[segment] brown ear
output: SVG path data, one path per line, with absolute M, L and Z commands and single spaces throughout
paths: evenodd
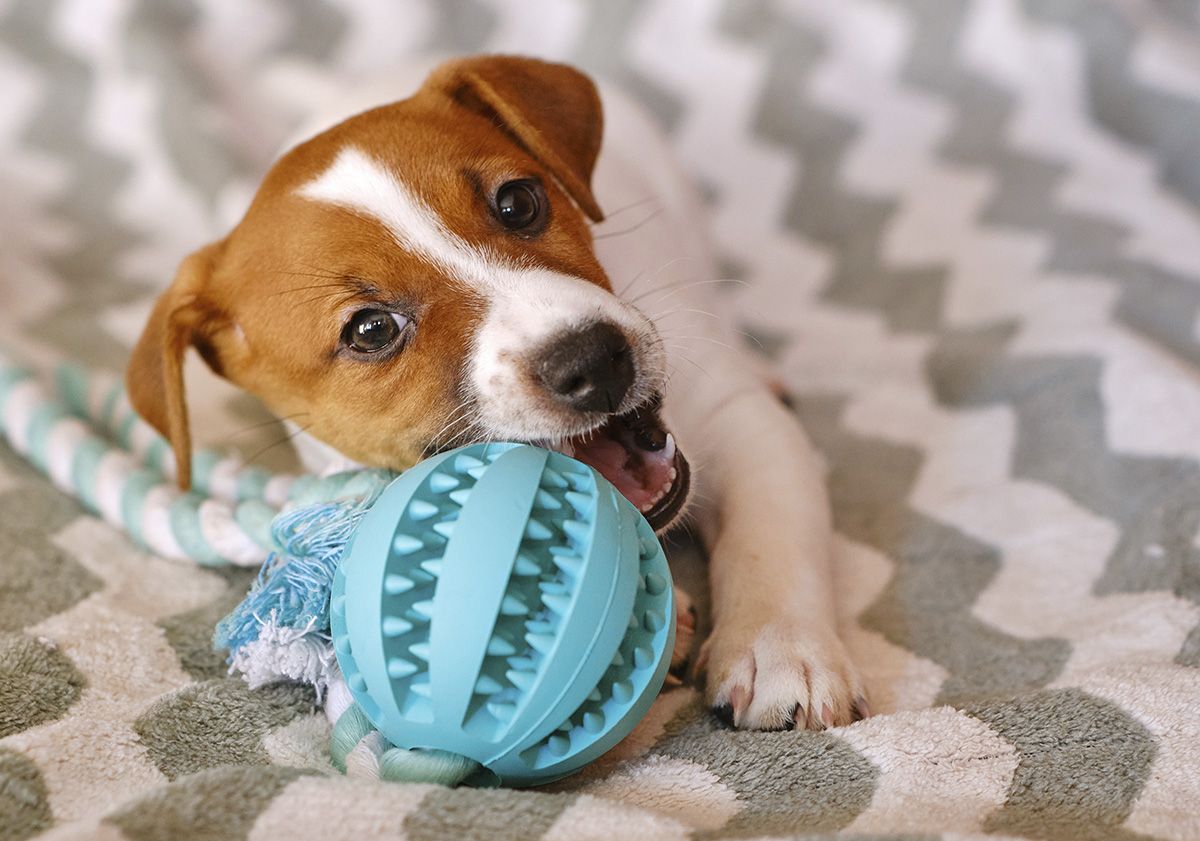
M 214 319 L 214 311 L 203 302 L 202 294 L 211 275 L 219 244 L 201 248 L 183 261 L 171 286 L 158 298 L 147 323 L 132 353 L 126 376 L 126 386 L 130 401 L 136 411 L 171 443 L 175 459 L 178 486 L 184 490 L 190 489 L 191 444 L 183 377 L 183 362 L 187 349 L 207 333 Z
M 505 56 L 482 56 L 448 62 L 434 70 L 424 87 L 442 91 L 460 105 L 497 121 L 519 143 L 548 169 L 579 207 L 594 221 L 602 221 L 603 215 L 590 189 L 591 176 L 602 140 L 603 119 L 601 104 L 595 85 L 586 75 L 568 66 L 533 59 Z

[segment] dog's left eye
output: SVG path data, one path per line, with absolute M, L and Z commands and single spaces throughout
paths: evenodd
M 359 353 L 376 353 L 392 347 L 402 335 L 409 323 L 408 319 L 397 313 L 376 309 L 363 309 L 354 313 L 345 326 L 342 337 L 344 344 Z
M 506 182 L 497 191 L 495 199 L 495 215 L 504 227 L 513 231 L 528 231 L 543 221 L 547 204 L 544 192 L 538 182 L 527 180 Z

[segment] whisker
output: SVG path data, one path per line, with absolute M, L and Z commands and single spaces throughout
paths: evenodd
M 342 283 L 326 283 L 307 286 L 290 288 L 271 293 L 266 297 L 275 297 L 293 294 L 299 292 L 321 289 L 337 288 L 342 290 L 346 290 L 346 284 Z
M 480 409 L 465 399 L 453 413 L 460 416 L 447 423 L 439 433 L 430 442 L 439 449 L 449 449 L 472 433 L 480 433 L 479 421 L 481 417 Z M 443 436 L 446 430 L 455 424 L 459 424 L 463 427 L 440 444 L 437 439 Z M 485 440 L 486 436 L 481 435 L 476 440 Z M 466 409 L 465 413 L 460 410 Z
M 660 266 L 643 279 L 645 282 L 649 282 L 660 275 L 665 270 L 678 263 L 688 261 L 693 261 L 698 259 L 690 256 L 684 255 L 667 261 Z M 630 301 L 631 304 L 635 303 L 644 297 L 656 291 L 678 285 L 678 282 L 664 287 L 652 287 Z M 618 297 L 622 297 L 627 290 L 642 276 L 642 272 L 639 272 L 626 288 Z
M 289 433 L 283 438 L 275 442 L 264 447 L 245 460 L 244 464 L 248 465 L 252 463 L 270 450 L 282 444 L 287 443 L 312 426 L 312 423 L 306 426 L 302 426 L 293 432 Z
M 625 295 L 638 281 L 642 277 L 644 273 L 643 271 L 639 271 L 634 276 L 623 288 L 616 293 L 616 296 L 623 299 Z
M 296 418 L 303 415 L 309 415 L 309 412 L 298 412 L 289 415 L 278 417 L 273 417 L 267 420 L 241 428 L 231 433 L 229 437 L 234 437 L 277 423 Z
M 725 343 L 707 336 L 697 335 L 683 335 L 663 332 L 662 335 L 664 339 L 671 338 L 669 339 L 695 340 L 707 341 L 736 353 L 737 349 Z
M 484 434 L 477 424 L 478 416 L 474 413 L 461 421 L 464 425 L 462 429 L 441 445 L 440 449 L 451 449 L 458 446 L 474 433 L 474 442 L 480 443 L 492 440 L 490 436 Z
M 767 349 L 757 337 L 747 331 L 737 328 L 733 328 L 734 332 L 743 337 L 751 341 L 765 354 L 767 353 Z
M 353 280 L 343 273 L 331 271 L 320 266 L 316 266 L 306 262 L 302 262 L 297 264 L 311 273 L 310 276 L 348 281 Z
M 693 361 L 688 359 L 683 360 L 687 362 L 697 369 L 698 373 L 703 375 L 710 380 L 713 380 L 711 373 L 701 367 Z M 673 374 L 677 377 L 681 374 L 676 367 L 673 371 Z
M 680 305 L 663 313 L 654 315 L 656 321 L 664 319 L 670 316 L 685 312 L 698 314 L 715 319 L 720 320 L 720 316 L 708 311 L 695 308 L 691 308 Z
M 710 379 L 712 379 L 712 374 L 702 366 L 684 353 L 679 345 L 667 345 L 673 349 L 672 358 L 677 357 L 682 360 L 687 362 Z
M 332 298 L 340 298 L 344 300 L 349 300 L 358 296 L 359 292 L 350 290 L 352 291 L 345 291 L 328 293 L 321 295 L 316 295 L 295 303 L 294 305 L 299 306 L 310 304 L 320 300 Z
M 469 401 L 464 399 L 454 406 L 446 415 L 446 419 L 441 428 L 432 438 L 436 439 L 450 426 L 459 420 L 460 416 L 465 414 L 469 409 Z
M 738 349 L 725 343 L 707 336 L 678 336 L 675 338 L 693 339 L 697 339 L 702 341 L 706 341 L 731 351 L 736 352 Z
M 617 231 L 594 235 L 593 240 L 601 240 L 629 234 L 636 231 L 649 222 L 661 215 L 662 209 L 660 208 L 655 210 L 633 226 Z
M 432 436 L 421 454 L 422 459 L 428 456 L 433 449 L 439 446 L 439 439 L 455 424 L 460 422 L 468 417 L 472 410 L 469 399 L 464 399 L 449 412 L 448 419 L 436 433 Z
M 593 226 L 605 224 L 620 214 L 648 203 L 656 201 L 656 197 L 652 195 L 623 206 L 612 212 L 605 215 L 605 219 L 599 223 L 588 223 Z
M 656 292 L 663 292 L 663 298 L 669 297 L 683 290 L 698 286 L 717 284 L 735 284 L 748 286 L 749 284 L 739 279 L 722 279 L 718 278 L 694 281 L 681 281 L 660 287 L 648 289 L 629 302 L 636 303 L 645 297 Z M 693 258 L 678 258 L 682 259 L 695 259 Z

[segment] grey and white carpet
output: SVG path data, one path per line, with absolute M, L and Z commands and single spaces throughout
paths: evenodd
M 47 361 L 67 357 L 118 370 L 154 295 L 186 252 L 225 230 L 303 110 L 303 94 L 383 70 L 401 54 L 425 50 L 522 52 L 571 61 L 620 81 L 657 113 L 707 197 L 729 277 L 728 305 L 775 367 L 828 460 L 837 527 L 836 565 L 846 636 L 871 688 L 875 719 L 823 733 L 738 733 L 719 728 L 688 687 L 664 694 L 636 735 L 587 773 L 545 792 L 475 791 L 370 783 L 334 775 L 325 757 L 326 726 L 306 693 L 282 685 L 251 693 L 206 646 L 212 624 L 248 587 L 248 575 L 186 568 L 144 555 L 0 447 L 0 838 L 270 838 L 557 839 L 766 837 L 1192 839 L 1200 837 L 1200 8 L 1195 0 L 559 0 L 542 3 L 417 0 L 0 0 L 0 337 L 23 354 Z M 229 442 L 258 457 L 276 433 L 247 401 L 200 382 L 198 427 L 239 430 Z

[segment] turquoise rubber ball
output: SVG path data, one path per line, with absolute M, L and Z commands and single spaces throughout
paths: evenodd
M 335 655 L 355 702 L 384 737 L 397 747 L 443 749 L 471 758 L 487 769 L 471 782 L 518 787 L 543 784 L 573 773 L 615 745 L 641 720 L 661 688 L 669 666 L 675 635 L 673 587 L 664 552 L 646 519 L 596 470 L 565 455 L 525 444 L 491 443 L 470 445 L 429 458 L 395 479 L 362 519 L 335 577 L 330 608 Z

